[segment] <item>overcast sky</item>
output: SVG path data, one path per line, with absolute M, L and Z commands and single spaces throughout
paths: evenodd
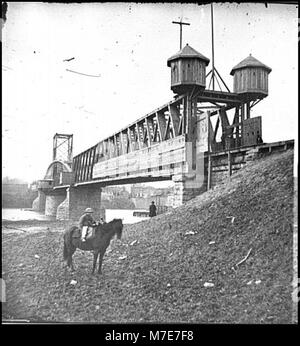
M 84 150 L 172 99 L 174 95 L 170 89 L 170 71 L 166 63 L 168 58 L 179 50 L 179 27 L 171 22 L 182 17 L 192 25 L 183 27 L 183 46 L 187 43 L 211 60 L 210 5 L 165 3 L 159 4 L 112 3 L 96 4 L 9 3 L 6 22 L 2 31 L 3 50 L 2 61 L 3 88 L 2 131 L 2 175 L 21 178 L 29 181 L 42 178 L 52 158 L 52 138 L 55 133 L 69 133 L 74 135 L 74 156 Z M 255 107 L 252 114 L 262 116 L 262 130 L 264 142 L 270 142 L 297 138 L 298 66 L 298 24 L 296 5 L 268 4 L 267 8 L 262 4 L 219 4 L 214 4 L 215 65 L 232 91 L 233 80 L 229 70 L 250 54 L 273 69 L 269 77 L 269 96 Z M 94 76 L 86 76 L 66 71 L 72 70 Z M 70 62 L 62 61 L 74 57 Z

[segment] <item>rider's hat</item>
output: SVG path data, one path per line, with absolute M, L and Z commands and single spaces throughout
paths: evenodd
M 86 208 L 85 211 L 85 213 L 93 213 L 94 212 L 92 208 Z

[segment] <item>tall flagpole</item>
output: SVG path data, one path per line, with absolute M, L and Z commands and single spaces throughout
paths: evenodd
M 214 38 L 213 21 L 213 3 L 211 3 L 211 24 L 212 40 L 212 85 L 214 91 L 215 89 L 215 75 L 214 58 Z

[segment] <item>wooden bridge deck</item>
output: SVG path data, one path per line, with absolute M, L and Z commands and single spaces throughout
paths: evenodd
M 186 155 L 184 137 L 174 140 L 166 141 L 164 145 L 159 145 L 115 158 L 109 160 L 101 164 L 95 164 L 93 179 L 88 181 L 74 182 L 74 187 L 93 185 L 105 186 L 110 185 L 130 184 L 142 182 L 150 182 L 171 180 L 173 175 L 180 173 L 186 172 L 185 159 Z M 294 147 L 294 140 L 281 141 L 231 149 L 210 153 L 204 151 L 205 166 L 207 170 L 208 166 L 208 158 L 212 161 L 211 171 L 213 174 L 222 172 L 226 172 L 230 175 L 241 167 L 245 162 L 245 156 L 247 152 L 253 150 L 259 153 L 272 153 L 278 151 L 287 150 Z M 71 185 L 69 184 L 55 186 L 53 190 L 67 189 Z M 237 160 L 234 158 L 242 158 Z

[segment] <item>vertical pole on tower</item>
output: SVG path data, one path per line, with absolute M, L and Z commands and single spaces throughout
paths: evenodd
M 173 24 L 179 24 L 180 26 L 180 51 L 182 48 L 182 25 L 190 25 L 190 23 L 188 23 L 182 22 L 182 20 L 181 18 L 180 22 L 176 21 L 172 21 Z
M 214 58 L 214 36 L 213 19 L 213 3 L 211 3 L 211 24 L 212 40 L 212 87 L 214 91 L 215 89 L 215 75 Z

